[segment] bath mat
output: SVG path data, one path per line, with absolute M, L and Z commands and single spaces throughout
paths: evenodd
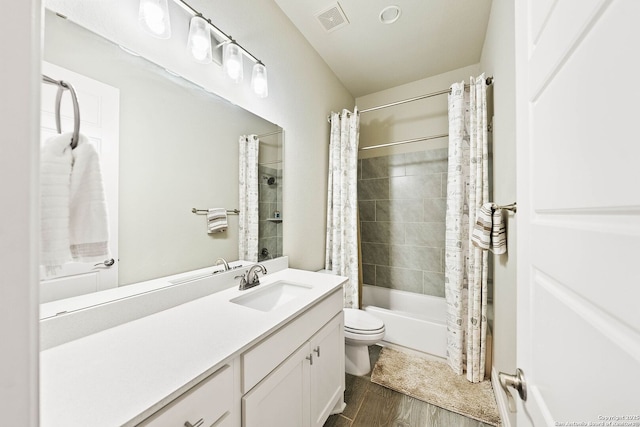
M 491 384 L 489 380 L 474 384 L 467 381 L 464 375 L 456 375 L 446 363 L 437 361 L 429 360 L 385 347 L 381 352 L 380 356 L 371 374 L 371 381 L 375 383 L 423 401 L 493 426 L 500 426 L 500 417 Z

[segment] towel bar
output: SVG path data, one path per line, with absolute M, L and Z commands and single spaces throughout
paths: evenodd
M 209 211 L 206 209 L 200 209 L 192 208 L 192 213 L 199 214 L 205 214 Z M 228 209 L 226 210 L 227 214 L 238 214 L 241 212 L 237 209 Z
M 514 212 L 515 214 L 517 210 L 517 206 L 516 202 L 514 202 L 512 203 L 507 205 L 497 206 L 497 208 L 502 209 L 508 210 Z

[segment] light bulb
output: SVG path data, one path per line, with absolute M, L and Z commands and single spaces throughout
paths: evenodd
M 188 39 L 187 48 L 191 53 L 195 60 L 201 63 L 208 63 L 212 62 L 211 45 L 211 39 L 209 27 L 207 21 L 201 16 L 197 15 L 191 18 Z
M 253 67 L 252 75 L 251 86 L 254 92 L 258 97 L 263 98 L 268 96 L 268 92 L 267 71 L 265 66 L 259 60 Z
M 240 47 L 233 41 L 232 41 L 225 45 L 224 50 L 223 66 L 228 76 L 236 83 L 240 83 L 243 79 L 243 70 L 242 53 Z
M 168 0 L 140 0 L 139 17 L 139 22 L 143 29 L 144 29 L 152 35 L 162 39 L 168 39 L 171 35 L 171 31 L 167 1 Z

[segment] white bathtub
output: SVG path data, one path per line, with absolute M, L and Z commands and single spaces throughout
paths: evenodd
M 447 307 L 445 298 L 425 295 L 373 286 L 363 285 L 363 309 L 379 318 L 385 323 L 386 331 L 383 343 L 390 343 L 446 359 L 446 317 Z

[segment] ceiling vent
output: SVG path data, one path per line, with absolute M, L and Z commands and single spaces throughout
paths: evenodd
M 339 4 L 335 2 L 335 4 L 324 10 L 316 14 L 315 16 L 320 23 L 327 32 L 332 32 L 349 24 L 349 22 L 347 18 Z

